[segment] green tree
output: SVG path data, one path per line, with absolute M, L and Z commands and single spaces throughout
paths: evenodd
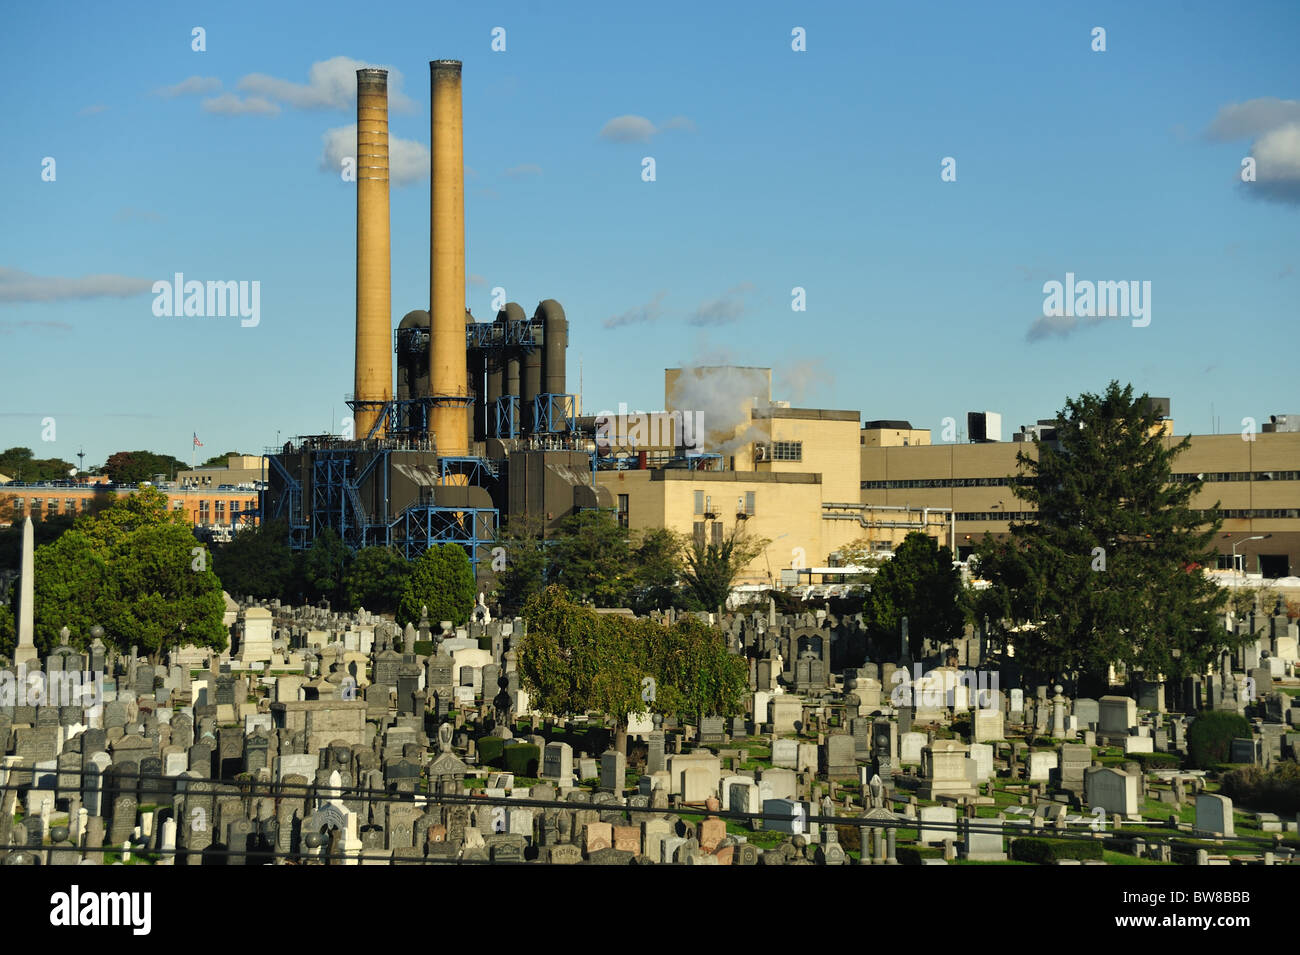
M 960 572 L 953 566 L 952 552 L 922 532 L 911 532 L 896 549 L 892 558 L 884 562 L 873 577 L 864 604 L 863 612 L 873 637 L 887 648 L 896 647 L 901 634 L 902 618 L 907 616 L 909 624 L 909 652 L 913 659 L 920 659 L 925 638 L 944 640 L 959 637 L 965 620 Z
M 35 553 L 34 622 L 38 643 L 47 649 L 56 643 L 60 628 L 67 625 L 84 647 L 93 623 L 103 625 L 107 639 L 120 649 L 135 645 L 156 662 L 176 645 L 193 644 L 221 649 L 226 646 L 220 581 L 210 568 L 209 554 L 197 544 L 182 514 L 169 509 L 167 497 L 154 488 L 141 487 L 134 495 L 121 495 L 101 514 L 79 517 L 73 529 Z
M 411 564 L 398 552 L 389 548 L 375 546 L 363 548 L 357 552 L 344 577 L 343 588 L 348 607 L 353 610 L 363 607 L 372 612 L 381 613 L 394 613 L 397 609 L 407 579 L 411 571 Z
M 681 580 L 683 569 L 681 554 L 682 542 L 678 534 L 667 528 L 658 528 L 643 533 L 632 554 L 632 567 L 628 603 L 637 614 L 644 614 L 674 606 L 683 606 Z
M 0 473 L 16 481 L 27 483 L 67 480 L 74 467 L 71 463 L 59 458 L 36 459 L 31 449 L 24 447 L 13 447 L 0 452 Z
M 503 528 L 499 529 L 494 541 L 492 567 L 496 578 L 498 601 L 505 612 L 518 613 L 533 595 L 540 593 L 545 588 L 548 560 L 548 546 L 543 537 L 543 523 L 536 517 L 525 513 L 512 515 Z
M 625 753 L 628 714 L 645 710 L 640 681 L 649 674 L 644 655 L 644 642 L 629 637 L 638 623 L 614 614 L 601 614 L 572 600 L 562 587 L 553 584 L 528 600 L 522 612 L 529 626 L 519 645 L 519 667 L 537 710 L 557 714 L 578 714 L 597 710 L 615 724 L 615 747 Z
M 695 616 L 688 615 L 679 618 L 671 627 L 664 627 L 651 621 L 644 621 L 643 632 L 650 669 L 656 680 L 656 709 L 661 712 L 674 713 L 697 724 L 705 715 L 730 716 L 743 712 L 745 695 L 748 689 L 748 666 L 743 658 L 729 650 L 726 638 L 722 631 L 703 622 Z
M 352 558 L 352 553 L 332 528 L 326 528 L 317 534 L 305 556 L 303 564 L 304 579 L 319 595 L 327 597 L 334 603 L 338 603 L 345 575 Z
M 217 545 L 214 550 L 214 570 L 226 591 L 235 597 L 277 598 L 287 603 L 300 603 L 303 597 L 305 587 L 301 557 L 289 548 L 287 521 L 274 521 L 240 529 L 229 543 Z
M 0 653 L 12 657 L 16 643 L 16 625 L 13 612 L 7 604 L 0 604 Z
M 142 482 L 152 481 L 157 474 L 172 476 L 176 470 L 182 470 L 188 467 L 185 463 L 169 455 L 161 455 L 145 450 L 136 451 L 119 451 L 109 456 L 105 462 L 103 470 L 115 484 L 138 484 Z
M 442 620 L 450 620 L 457 626 L 467 621 L 475 603 L 475 580 L 471 564 L 465 551 L 459 544 L 447 543 L 437 547 L 431 546 L 413 562 L 401 594 L 396 613 L 396 620 L 401 625 L 420 622 L 421 606 L 428 607 L 429 619 L 435 624 Z
M 760 554 L 769 540 L 749 537 L 745 531 L 743 522 L 737 521 L 730 532 L 724 535 L 720 543 L 706 542 L 703 535 L 695 535 L 682 544 L 683 580 L 703 608 L 711 612 L 725 603 L 735 581 L 752 560 Z
M 1200 481 L 1173 482 L 1172 463 L 1191 443 L 1167 438 L 1146 394 L 1135 399 L 1132 388 L 1112 381 L 1104 394 L 1068 399 L 1057 423 L 1056 442 L 1034 440 L 1033 455 L 1022 450 L 1016 457 L 1021 473 L 1012 485 L 1015 495 L 1038 509 L 1033 520 L 1011 525 L 1012 549 L 980 554 L 979 571 L 1003 591 L 998 597 L 1011 621 L 1029 626 L 1016 639 L 1017 656 L 1044 677 L 1077 673 L 1103 685 L 1110 664 L 1176 679 L 1204 669 L 1221 651 L 1244 642 L 1215 624 L 1215 616 L 1228 596 L 1201 571 L 1213 561 L 1212 538 L 1221 524 L 1217 504 L 1205 515 L 1189 507 Z
M 0 529 L 0 569 L 19 570 L 21 561 L 21 545 L 24 521 L 15 519 L 10 526 Z M 72 515 L 56 514 L 33 520 L 33 535 L 34 547 L 39 547 L 52 542 L 73 526 L 76 518 Z M 0 507 L 12 514 L 12 505 L 5 506 L 4 500 L 0 499 Z
M 576 511 L 561 522 L 561 535 L 551 547 L 552 581 L 561 585 L 577 600 L 591 602 L 600 607 L 624 606 L 628 594 L 632 565 L 632 555 L 627 532 L 610 512 L 601 510 Z

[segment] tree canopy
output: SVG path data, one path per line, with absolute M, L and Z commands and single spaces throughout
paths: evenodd
M 363 548 L 357 551 L 343 578 L 343 592 L 348 608 L 354 610 L 364 607 L 369 611 L 377 613 L 395 613 L 412 568 L 411 564 L 398 551 L 376 546 Z
M 136 484 L 153 480 L 155 475 L 162 474 L 170 477 L 178 470 L 187 469 L 186 463 L 169 455 L 159 454 L 146 450 L 120 451 L 109 456 L 103 466 L 103 471 L 115 484 Z
M 737 578 L 747 565 L 762 552 L 768 541 L 764 539 L 748 537 L 743 522 L 737 521 L 730 531 L 723 536 L 720 542 L 706 541 L 702 534 L 693 536 L 682 545 L 683 581 L 704 609 L 713 611 L 724 604 Z
M 1101 680 L 1111 664 L 1174 678 L 1202 669 L 1224 648 L 1242 642 L 1214 624 L 1214 617 L 1228 596 L 1201 571 L 1213 560 L 1212 538 L 1221 523 L 1216 506 L 1203 516 L 1188 504 L 1202 482 L 1173 480 L 1172 463 L 1191 443 L 1165 438 L 1158 415 L 1146 398 L 1112 381 L 1104 394 L 1068 399 L 1059 416 L 1055 441 L 1034 440 L 1033 453 L 1019 452 L 1020 480 L 1013 483 L 1013 494 L 1038 508 L 1033 520 L 1011 525 L 1011 540 L 1000 545 L 987 540 L 976 550 L 980 575 L 990 579 L 997 593 L 983 599 L 1013 622 L 1029 625 L 1016 639 L 1017 656 L 1045 676 L 1084 673 Z
M 288 604 L 302 601 L 306 584 L 302 575 L 301 558 L 292 551 L 288 542 L 288 527 L 285 521 L 275 521 L 238 529 L 231 541 L 214 547 L 214 570 L 226 591 L 233 596 L 271 599 L 277 597 Z
M 60 458 L 36 459 L 31 449 L 24 447 L 12 447 L 0 452 L 0 472 L 13 480 L 28 483 L 34 483 L 69 479 L 69 473 L 75 466 L 71 463 Z
M 920 659 L 925 638 L 941 641 L 960 637 L 965 619 L 960 571 L 954 567 L 952 553 L 929 536 L 920 532 L 911 532 L 896 549 L 893 558 L 883 562 L 871 580 L 870 591 L 865 595 L 863 612 L 873 636 L 889 651 L 899 646 L 903 617 L 908 618 L 909 652 L 914 659 Z
M 431 546 L 413 562 L 403 587 L 396 611 L 397 624 L 419 623 L 422 605 L 428 608 L 430 622 L 449 620 L 456 625 L 466 623 L 473 608 L 476 596 L 474 573 L 468 556 L 463 547 L 454 543 L 447 543 L 440 546 Z
M 618 614 L 602 614 L 573 600 L 563 588 L 553 584 L 530 599 L 522 612 L 529 626 L 519 646 L 519 666 L 538 710 L 559 714 L 601 713 L 614 723 L 618 748 L 625 750 L 628 715 L 646 711 L 678 714 L 696 721 L 703 715 L 740 713 L 748 675 L 746 662 L 728 650 L 724 634 L 691 616 L 682 617 L 670 628 L 646 618 L 633 618 Z
M 119 496 L 103 513 L 78 518 L 73 528 L 35 553 L 34 624 L 38 646 L 48 649 L 56 644 L 61 627 L 68 626 L 80 646 L 88 645 L 90 628 L 97 623 L 105 629 L 105 639 L 123 650 L 133 645 L 156 660 L 175 646 L 189 643 L 221 649 L 226 645 L 220 582 L 209 566 L 209 554 L 197 544 L 183 514 L 170 510 L 166 496 L 154 488 L 141 487 L 135 494 Z

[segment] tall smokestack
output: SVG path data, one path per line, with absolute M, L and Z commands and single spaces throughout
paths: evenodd
M 429 421 L 430 434 L 436 437 L 438 453 L 445 456 L 465 456 L 468 452 L 466 403 L 470 400 L 467 379 L 466 340 L 465 253 L 461 62 L 456 60 L 431 60 L 431 138 L 432 144 L 431 181 L 430 352 L 430 395 L 435 398 Z
M 357 71 L 357 197 L 356 324 L 354 397 L 357 402 L 385 402 L 392 398 L 390 213 L 387 70 L 361 69 Z M 378 407 L 359 405 L 354 412 L 356 437 L 367 437 L 378 416 Z

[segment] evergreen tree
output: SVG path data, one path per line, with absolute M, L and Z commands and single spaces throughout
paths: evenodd
M 899 645 L 903 617 L 908 617 L 909 651 L 913 659 L 920 659 L 925 638 L 941 641 L 958 638 L 961 634 L 965 618 L 960 572 L 953 565 L 952 552 L 922 532 L 911 532 L 870 580 L 870 591 L 865 595 L 863 611 L 873 636 L 888 654 Z
M 1045 677 L 1082 672 L 1100 680 L 1112 664 L 1172 679 L 1203 670 L 1223 648 L 1242 642 L 1215 625 L 1215 615 L 1228 596 L 1201 571 L 1213 560 L 1212 540 L 1221 523 L 1216 506 L 1203 516 L 1188 503 L 1201 486 L 1199 481 L 1174 482 L 1172 464 L 1191 442 L 1167 438 L 1145 395 L 1135 399 L 1132 388 L 1112 381 L 1104 394 L 1068 399 L 1058 419 L 1056 441 L 1034 441 L 1033 452 L 1016 455 L 1021 474 L 1013 486 L 1014 495 L 1038 508 L 1034 519 L 1011 527 L 1012 541 L 999 549 L 986 541 L 979 553 L 980 572 L 1001 592 L 988 600 L 1003 607 L 1011 620 L 1030 626 L 1015 639 L 1018 658 Z
M 398 624 L 419 623 L 422 607 L 427 607 L 430 621 L 435 625 L 440 621 L 449 620 L 456 625 L 465 624 L 475 604 L 475 580 L 471 564 L 463 547 L 454 543 L 447 543 L 440 546 L 431 546 L 414 562 L 404 585 L 397 609 L 396 618 Z

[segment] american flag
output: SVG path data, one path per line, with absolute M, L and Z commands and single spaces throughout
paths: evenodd
M 193 439 L 193 447 L 202 447 L 203 445 L 201 441 L 198 438 L 196 433 L 192 433 Z

